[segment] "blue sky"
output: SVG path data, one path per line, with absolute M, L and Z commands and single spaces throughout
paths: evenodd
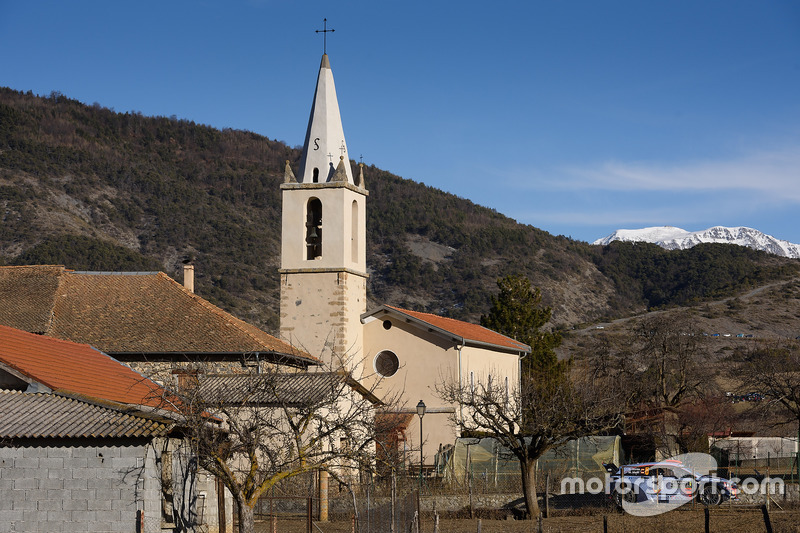
M 303 142 L 322 46 L 323 17 L 334 31 L 327 44 L 351 157 L 465 198 L 552 233 L 590 241 L 622 228 L 671 225 L 692 231 L 718 225 L 752 227 L 800 244 L 800 2 L 718 0 L 451 2 L 271 1 L 75 1 L 0 0 L 0 85 L 45 95 L 54 90 L 86 103 L 151 115 L 174 116 L 222 128 L 246 129 L 295 146 Z

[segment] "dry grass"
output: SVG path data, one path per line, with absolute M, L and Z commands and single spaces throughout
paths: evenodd
M 543 531 L 547 533 L 602 533 L 604 529 L 604 516 L 607 521 L 607 532 L 612 533 L 661 532 L 704 532 L 704 510 L 679 510 L 652 517 L 638 517 L 614 512 L 586 515 L 557 516 L 543 520 Z M 766 531 L 761 509 L 736 509 L 716 508 L 710 510 L 710 531 L 722 533 L 745 533 Z M 536 521 L 494 520 L 482 519 L 480 523 L 480 533 L 535 533 L 537 529 Z M 770 514 L 774 533 L 800 533 L 800 510 L 779 511 L 774 509 Z M 439 525 L 438 533 L 473 533 L 478 531 L 478 519 L 441 519 Z M 350 520 L 329 522 L 315 522 L 314 533 L 350 533 L 352 526 Z M 305 533 L 305 521 L 280 521 L 277 526 L 277 531 L 283 533 Z M 433 533 L 434 527 L 432 519 L 424 519 L 421 533 Z M 270 523 L 259 523 L 256 529 L 259 533 L 270 533 Z M 369 533 L 390 533 L 373 527 Z

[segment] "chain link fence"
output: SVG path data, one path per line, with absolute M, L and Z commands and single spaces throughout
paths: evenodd
M 443 450 L 432 466 L 427 464 L 420 475 L 419 464 L 400 459 L 392 468 L 384 469 L 381 476 L 362 474 L 341 482 L 331 477 L 327 485 L 327 496 L 321 499 L 319 473 L 313 473 L 285 480 L 262 498 L 256 507 L 256 520 L 265 525 L 260 531 L 319 531 L 317 525 L 324 507 L 328 520 L 352 522 L 351 530 L 361 533 L 407 533 L 416 530 L 419 519 L 430 520 L 435 513 L 444 518 L 524 518 L 525 510 L 519 462 L 487 439 L 460 439 L 451 449 Z M 540 458 L 536 475 L 536 490 L 540 507 L 546 515 L 581 515 L 596 509 L 604 510 L 613 508 L 612 496 L 606 492 L 607 481 L 604 463 L 624 464 L 618 436 L 581 439 Z M 791 475 L 796 455 L 792 447 L 784 448 L 786 454 L 780 455 L 777 449 L 756 453 L 743 442 L 730 444 L 717 473 L 727 477 L 754 475 Z

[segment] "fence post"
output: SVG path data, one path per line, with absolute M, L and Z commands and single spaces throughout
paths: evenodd
M 546 475 L 545 485 L 544 500 L 545 505 L 544 508 L 544 517 L 549 519 L 549 498 L 550 476 L 549 470 Z
M 434 533 L 439 533 L 439 516 L 438 511 L 434 511 Z
M 705 533 L 710 533 L 710 511 L 708 507 L 704 507 L 704 513 Z
M 477 533 L 482 533 L 482 520 L 480 519 L 478 519 L 477 524 Z
M 307 518 L 306 516 L 307 528 L 306 526 L 307 533 L 312 533 L 312 522 L 313 504 L 313 500 L 310 496 L 307 499 Z
M 762 505 L 761 509 L 763 514 L 765 526 L 767 533 L 773 533 L 773 531 L 769 515 L 769 512 L 766 506 L 767 505 Z
M 470 445 L 467 445 L 466 470 L 467 469 L 468 492 L 469 498 L 469 513 L 470 519 L 474 519 L 473 493 L 472 480 L 471 456 L 470 449 Z
M 607 515 L 604 515 L 603 518 L 603 533 L 608 533 L 608 519 Z
M 770 480 L 770 452 L 768 452 L 767 457 L 767 466 L 766 470 L 767 474 L 766 479 L 766 495 L 765 493 L 766 500 L 766 504 L 768 511 L 770 508 L 770 485 L 771 487 Z
M 319 470 L 319 485 L 318 489 L 319 493 L 319 521 L 324 522 L 328 521 L 329 502 L 328 498 L 329 494 L 329 473 L 324 470 Z
M 395 533 L 396 521 L 396 470 L 395 466 L 392 466 L 391 475 L 391 484 L 390 507 L 390 533 Z
M 225 487 L 221 478 L 217 477 L 215 479 L 216 484 L 217 502 L 218 528 L 220 533 L 227 533 L 226 515 L 225 508 L 225 497 L 224 493 Z

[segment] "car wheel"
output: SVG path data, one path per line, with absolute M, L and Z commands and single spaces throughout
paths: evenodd
M 618 490 L 615 488 L 613 496 L 614 496 L 614 501 L 616 505 L 619 509 L 622 509 L 623 502 L 634 503 L 636 502 L 636 494 L 635 489 L 630 483 L 624 482 Z
M 715 490 L 714 491 L 715 487 L 711 485 L 705 485 L 702 489 L 698 497 L 700 503 L 706 506 L 712 506 L 719 505 L 722 500 L 722 495 L 719 490 Z

